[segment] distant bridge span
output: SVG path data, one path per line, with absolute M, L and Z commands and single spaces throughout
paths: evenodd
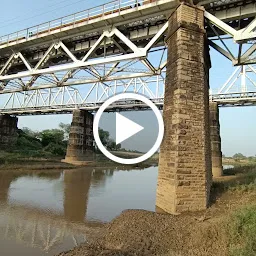
M 104 98 L 97 101 L 87 101 L 83 99 L 81 94 L 78 90 L 71 87 L 62 87 L 55 90 L 48 91 L 46 90 L 37 90 L 21 93 L 14 93 L 10 94 L 6 102 L 7 105 L 4 108 L 0 109 L 0 113 L 14 115 L 18 116 L 29 115 L 65 114 L 70 114 L 77 109 L 82 109 L 91 112 L 97 111 L 101 105 L 105 102 L 106 94 Z M 252 106 L 256 106 L 256 91 L 252 92 L 247 92 L 214 94 L 210 95 L 210 102 L 216 102 L 219 107 L 233 107 Z M 125 111 L 133 111 L 146 110 L 149 108 L 143 103 L 128 99 L 125 101 L 119 101 L 106 110 L 110 112 Z M 151 98 L 151 99 L 159 109 L 162 109 L 164 104 L 164 95 L 159 95 L 158 98 Z M 126 90 L 126 92 L 134 92 L 134 90 Z M 116 94 L 108 94 L 109 97 Z

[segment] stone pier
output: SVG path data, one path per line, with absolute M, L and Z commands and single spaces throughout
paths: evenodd
M 210 134 L 211 140 L 212 160 L 212 171 L 213 177 L 219 177 L 223 175 L 222 159 L 221 144 L 220 130 L 219 115 L 219 111 L 218 104 L 215 102 L 210 102 Z
M 168 58 L 163 115 L 165 126 L 165 135 L 161 146 L 159 160 L 159 168 L 156 204 L 157 208 L 169 213 L 176 214 L 187 211 L 194 211 L 206 209 L 208 207 L 212 176 L 211 171 L 211 156 L 209 114 L 209 73 L 210 63 L 209 50 L 206 39 L 206 33 L 204 29 L 204 12 L 201 8 L 184 3 L 181 3 L 169 18 L 169 29 L 166 41 L 168 48 Z
M 70 133 L 69 135 L 69 139 L 66 156 L 64 162 L 75 164 L 86 164 L 94 160 L 94 149 L 93 126 L 93 114 L 83 110 L 73 110 L 73 116 Z
M 9 149 L 10 149 L 16 144 L 18 136 L 18 127 L 17 129 L 18 118 L 10 116 L 11 115 L 0 115 L 0 149 L 4 150 Z

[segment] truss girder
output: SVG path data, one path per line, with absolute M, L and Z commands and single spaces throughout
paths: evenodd
M 1 58 L 0 67 L 0 97 L 6 96 L 5 105 L 1 107 L 0 113 L 37 113 L 41 111 L 49 112 L 70 111 L 78 107 L 93 110 L 97 109 L 106 98 L 121 92 L 132 91 L 144 94 L 161 107 L 163 103 L 163 93 L 164 89 L 163 82 L 165 78 L 165 70 L 167 62 L 167 55 L 164 40 L 167 34 L 168 22 L 160 23 L 141 28 L 139 26 L 134 30 L 127 32 L 117 27 L 107 25 L 102 31 L 98 31 L 86 41 L 55 40 L 42 51 L 29 53 L 25 50 L 15 51 L 6 59 Z M 256 19 L 249 20 L 248 25 L 240 29 L 236 29 L 232 24 L 226 23 L 217 16 L 205 11 L 206 29 L 216 35 L 208 38 L 209 45 L 226 57 L 235 65 L 243 65 L 256 63 L 256 58 L 252 57 L 256 52 L 255 42 L 256 38 Z M 255 74 L 255 68 L 251 65 L 246 68 L 242 67 L 243 71 L 238 68 L 218 93 L 219 99 L 216 95 L 211 99 L 226 100 L 222 93 L 232 94 L 232 89 L 237 80 L 241 77 L 241 95 L 232 96 L 232 102 L 238 103 L 244 101 L 254 102 L 251 97 L 240 99 L 247 93 L 246 80 L 256 87 L 254 80 L 247 75 L 247 70 Z M 239 45 L 237 54 L 234 54 L 223 35 L 228 36 L 235 44 Z M 149 57 L 156 51 L 161 51 L 159 64 Z M 135 102 L 126 102 L 121 106 L 126 106 L 128 110 L 138 107 Z M 155 85 L 149 87 L 147 81 L 156 78 Z M 85 86 L 81 89 L 77 89 L 80 85 Z M 81 72 L 88 74 L 81 76 Z
M 73 78 L 73 74 L 81 70 L 85 70 L 94 77 L 94 80 L 89 80 L 89 83 L 94 82 L 96 77 L 97 80 L 102 82 L 107 81 L 111 76 L 111 80 L 114 73 L 120 73 L 120 65 L 128 61 L 140 61 L 145 67 L 143 72 L 139 72 L 141 77 L 152 75 L 154 75 L 165 67 L 165 59 L 159 64 L 159 68 L 153 66 L 148 59 L 148 56 L 153 48 L 160 48 L 156 45 L 159 40 L 163 40 L 168 27 L 168 23 L 159 26 L 159 30 L 155 31 L 155 35 L 147 43 L 144 47 L 140 47 L 133 42 L 124 34 L 114 26 L 111 30 L 104 30 L 99 38 L 91 46 L 89 50 L 80 58 L 70 50 L 70 48 L 61 41 L 54 42 L 45 52 L 35 64 L 30 63 L 24 56 L 23 52 L 17 52 L 11 55 L 10 57 L 3 66 L 0 72 L 0 81 L 3 85 L 6 81 L 25 80 L 30 79 L 20 89 L 31 88 L 39 77 L 50 76 L 52 77 L 47 79 L 53 80 L 52 82 L 54 86 L 64 86 L 67 81 L 71 78 Z M 106 41 L 112 41 L 112 39 L 117 41 L 122 44 L 123 49 L 125 49 L 125 52 L 121 54 L 119 52 L 110 56 L 97 57 L 94 52 L 105 47 Z M 57 64 L 51 63 L 50 59 L 61 53 L 64 55 L 66 59 L 64 63 Z M 15 69 L 15 63 L 23 64 L 23 71 L 8 72 L 11 68 Z M 98 66 L 105 66 L 110 65 L 113 67 L 105 71 L 103 75 L 97 71 Z M 61 72 L 66 72 L 63 77 L 59 79 L 57 74 Z M 127 77 L 138 77 L 137 72 L 131 74 Z M 123 68 L 122 73 L 127 71 Z
M 256 93 L 256 84 L 255 80 L 256 76 L 256 71 L 253 65 L 244 65 L 242 66 L 236 67 L 236 68 L 232 74 L 227 80 L 221 87 L 218 91 L 218 94 L 231 94 L 235 92 L 236 93 L 247 93 L 249 90 L 250 92 L 255 91 Z
M 14 92 L 0 96 L 5 98 L 0 107 L 0 113 L 13 113 L 18 114 L 27 113 L 29 114 L 45 112 L 54 112 L 71 111 L 78 108 L 83 109 L 95 110 L 104 103 L 105 100 L 110 97 L 120 93 L 129 92 L 139 93 L 145 95 L 157 104 L 162 105 L 164 94 L 164 85 L 165 81 L 161 75 L 145 78 L 133 78 L 126 80 L 118 80 L 104 83 L 96 82 L 87 86 L 87 88 L 82 87 L 68 86 L 44 89 L 37 89 L 20 92 Z M 128 101 L 120 105 L 124 104 L 129 109 L 133 109 L 137 107 L 146 107 L 137 102 Z
M 256 63 L 256 58 L 251 58 L 256 49 L 255 45 L 256 35 L 256 19 L 253 19 L 247 26 L 242 29 L 235 30 L 232 26 L 228 24 L 206 11 L 205 12 L 205 17 L 208 25 L 213 32 L 216 37 L 209 38 L 210 42 L 209 43 L 213 48 L 219 52 L 224 56 L 233 62 L 234 65 L 240 65 L 251 64 Z M 225 41 L 226 40 L 222 38 L 222 34 L 227 35 L 233 40 L 233 42 L 239 45 L 237 54 L 232 54 L 232 51 Z M 219 44 L 212 41 L 214 40 L 218 40 Z M 241 52 L 244 47 L 246 50 L 245 52 Z
M 117 27 L 107 28 L 102 33 L 97 40 L 86 43 L 87 50 L 85 50 L 83 56 L 79 56 L 73 51 L 74 47 L 66 44 L 62 41 L 55 41 L 42 55 L 38 54 L 37 57 L 26 57 L 22 51 L 13 53 L 2 65 L 0 76 L 1 88 L 4 88 L 7 81 L 12 81 L 17 79 L 30 78 L 20 89 L 31 89 L 40 76 L 44 76 L 51 75 L 54 81 L 53 86 L 59 86 L 70 85 L 68 81 L 77 70 L 84 69 L 100 81 L 108 80 L 108 79 L 120 63 L 124 61 L 128 61 L 137 60 L 141 61 L 148 70 L 146 73 L 141 72 L 141 77 L 151 75 L 160 74 L 165 66 L 166 59 L 158 67 L 154 67 L 147 57 L 152 49 L 156 47 L 160 39 L 162 43 L 167 32 L 168 22 L 163 24 L 156 25 L 156 29 L 143 28 L 150 31 L 151 38 L 146 45 L 142 46 L 131 40 L 132 32 L 128 36 L 121 32 Z M 223 55 L 233 62 L 234 66 L 249 63 L 253 63 L 251 56 L 255 53 L 256 49 L 254 44 L 243 53 L 242 50 L 243 44 L 256 38 L 256 21 L 254 20 L 245 28 L 237 30 L 206 11 L 205 12 L 205 18 L 221 43 L 217 44 L 211 38 L 209 44 Z M 233 55 L 215 28 L 232 37 L 234 41 L 240 44 L 238 56 Z M 122 50 L 107 56 L 106 51 L 106 44 L 118 44 Z M 99 75 L 96 70 L 96 65 L 107 65 L 110 64 L 115 68 L 109 70 L 103 75 Z M 57 63 L 52 63 L 51 59 L 55 57 L 59 58 L 60 55 L 65 57 L 64 62 Z M 99 57 L 94 54 L 99 48 L 103 49 L 104 55 Z M 56 73 L 66 71 L 66 74 L 58 80 Z M 14 66 L 18 64 L 22 65 L 24 70 L 20 70 Z M 97 81 L 91 79 L 89 82 Z M 130 78 L 134 75 L 130 73 Z M 133 77 L 138 77 L 136 73 Z
M 86 91 L 84 87 L 68 86 L 44 89 L 37 89 L 20 92 L 14 92 L 7 94 L 1 95 L 2 98 L 0 108 L 0 113 L 3 114 L 26 115 L 31 115 L 55 113 L 70 113 L 76 109 L 83 109 L 94 112 L 104 103 L 106 99 L 117 94 L 127 92 L 131 92 L 143 94 L 153 101 L 160 109 L 163 107 L 164 99 L 165 80 L 162 75 L 156 75 L 158 76 L 143 78 L 133 78 L 125 80 L 117 80 L 105 83 L 96 82 L 87 86 Z M 248 91 L 244 83 L 240 92 L 229 92 L 224 88 L 229 87 L 231 90 L 230 82 L 239 72 L 239 68 L 237 68 L 225 85 L 217 94 L 210 94 L 210 100 L 218 103 L 220 107 L 235 106 L 249 106 L 256 105 L 256 91 Z M 141 103 L 133 100 L 127 100 L 118 102 L 111 106 L 107 111 L 118 111 L 141 110 L 148 109 L 148 107 Z M 251 65 L 248 69 L 252 72 L 254 69 Z M 245 69 L 244 67 L 242 75 L 245 75 Z M 253 82 L 256 89 L 256 84 L 252 81 Z

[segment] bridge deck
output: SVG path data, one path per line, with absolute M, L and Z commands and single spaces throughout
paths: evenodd
M 15 49 L 18 45 L 18 49 L 25 47 L 35 46 L 57 37 L 62 39 L 86 32 L 86 33 L 96 31 L 107 25 L 108 26 L 114 24 L 117 26 L 124 23 L 136 21 L 139 19 L 144 19 L 147 17 L 161 15 L 168 15 L 177 4 L 177 0 L 116 0 L 111 2 L 70 15 L 53 20 L 19 31 L 6 35 L 0 37 L 0 49 L 11 47 Z M 256 14 L 256 5 L 255 1 L 249 0 L 245 1 L 237 0 L 217 1 L 207 0 L 205 1 L 198 1 L 198 4 L 204 5 L 206 9 L 212 13 L 217 17 L 225 21 L 234 21 L 238 19 L 246 19 L 254 17 Z
M 102 29 L 102 27 L 114 25 L 117 26 L 129 22 L 137 21 L 139 19 L 152 16 L 162 15 L 166 13 L 170 13 L 170 10 L 176 6 L 176 0 L 116 0 L 111 2 L 67 16 L 44 23 L 10 34 L 0 37 L 0 50 L 11 46 L 15 48 L 15 46 L 19 45 L 19 49 L 25 47 L 36 46 L 37 44 L 44 43 L 57 37 L 64 39 L 75 35 L 94 32 Z

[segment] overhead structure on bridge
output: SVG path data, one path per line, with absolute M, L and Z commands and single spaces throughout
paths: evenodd
M 108 81 L 158 75 L 164 71 L 166 64 L 166 47 L 164 41 L 166 37 L 168 25 L 167 20 L 170 11 L 176 7 L 177 3 L 173 0 L 156 0 L 152 1 L 132 0 L 118 0 L 103 5 L 26 29 L 0 38 L 0 85 L 3 94 L 12 91 L 23 91 L 35 88 L 47 88 L 99 82 L 103 84 Z M 204 5 L 206 9 L 205 16 L 208 24 L 206 27 L 211 46 L 233 61 L 235 65 L 249 62 L 253 62 L 252 57 L 256 49 L 253 44 L 243 55 L 242 44 L 250 43 L 255 37 L 255 22 L 253 18 L 256 13 L 255 2 L 233 1 L 198 1 L 198 5 Z M 235 42 L 239 44 L 239 53 L 237 57 L 229 50 L 224 38 L 224 34 L 232 37 Z M 74 79 L 79 76 L 85 79 Z M 215 41 L 219 40 L 223 47 Z
M 250 91 L 256 91 L 256 81 L 255 83 L 256 70 L 254 66 L 250 65 L 244 66 L 244 65 L 240 67 L 237 67 L 233 73 L 228 79 L 224 85 L 219 89 L 218 94 L 225 93 L 233 92 L 237 92 L 246 93 Z
M 32 90 L 24 91 L 23 92 L 17 91 L 11 92 L 2 96 L 3 100 L 0 103 L 0 112 L 4 114 L 25 115 L 57 113 L 72 113 L 73 110 L 80 109 L 84 109 L 90 111 L 97 111 L 107 98 L 121 93 L 130 92 L 139 93 L 147 96 L 161 109 L 163 105 L 164 89 L 165 80 L 163 75 L 157 75 L 157 76 L 116 80 L 104 83 L 96 82 L 92 84 L 88 84 L 85 89 L 83 85 L 77 86 L 65 86 L 52 88 L 38 89 L 33 88 Z M 108 110 L 111 111 L 124 111 L 144 109 L 149 107 L 139 102 L 132 100 L 129 100 L 120 102 Z
M 256 70 L 254 65 L 243 65 L 236 68 L 232 74 L 227 80 L 219 89 L 217 93 L 210 93 L 210 101 L 217 102 L 220 107 L 239 106 L 251 106 L 256 105 Z
M 117 0 L 97 7 L 51 21 L 5 36 L 0 37 L 0 81 L 1 113 L 18 114 L 35 114 L 63 112 L 69 112 L 76 108 L 82 108 L 90 110 L 96 110 L 106 98 L 117 93 L 128 91 L 139 92 L 145 94 L 152 100 L 159 105 L 163 104 L 164 83 L 167 59 L 167 51 L 165 41 L 168 31 L 168 18 L 170 11 L 176 9 L 177 3 L 173 0 Z M 207 35 L 211 46 L 232 61 L 234 65 L 238 65 L 249 62 L 254 62 L 255 44 L 251 44 L 255 38 L 255 23 L 256 7 L 254 1 L 216 1 L 207 0 L 195 2 L 205 7 L 205 14 Z M 230 49 L 230 39 L 239 46 L 237 57 Z M 128 109 L 134 109 L 136 104 L 132 103 Z M 122 106 L 127 108 L 129 103 L 125 102 Z
M 160 75 L 166 66 L 166 48 L 164 41 L 168 26 L 166 19 L 169 10 L 175 7 L 175 2 L 166 0 L 150 1 L 121 0 L 113 2 L 41 25 L 17 33 L 0 39 L 0 50 L 1 54 L 0 61 L 0 82 L 3 94 L 14 90 L 19 91 L 29 90 L 33 88 L 47 88 L 100 82 L 105 86 L 104 82 L 141 77 Z M 73 79 L 78 76 L 85 79 Z M 46 80 L 47 84 L 42 82 Z

